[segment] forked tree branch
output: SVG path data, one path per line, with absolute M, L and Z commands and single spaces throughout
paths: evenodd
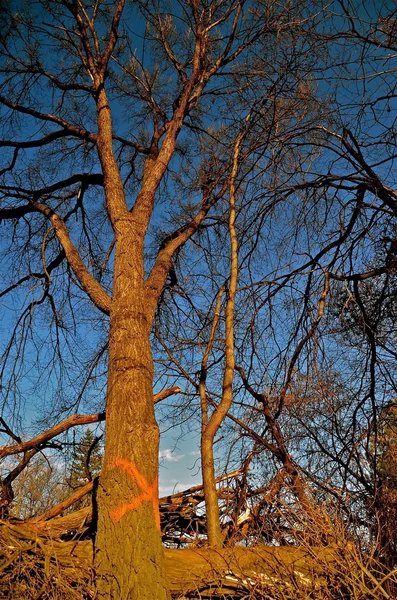
M 65 252 L 66 257 L 81 286 L 98 309 L 105 314 L 109 315 L 111 307 L 111 298 L 96 279 L 92 275 L 82 260 L 79 253 L 71 240 L 68 230 L 64 221 L 55 211 L 45 204 L 31 200 L 31 204 L 40 212 L 48 218 L 52 224 L 56 235 Z

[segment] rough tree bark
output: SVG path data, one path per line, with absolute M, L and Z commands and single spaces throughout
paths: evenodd
M 122 236 L 117 245 L 112 309 L 110 319 L 109 368 L 108 380 L 106 442 L 105 462 L 101 475 L 98 498 L 99 513 L 96 546 L 96 568 L 99 575 L 97 585 L 99 598 L 126 597 L 132 592 L 134 598 L 168 598 L 163 565 L 161 539 L 159 533 L 158 490 L 158 460 L 159 430 L 155 419 L 152 393 L 153 367 L 149 338 L 151 322 L 145 310 L 145 301 L 142 258 L 130 251 L 134 246 L 133 221 L 127 217 L 120 228 Z M 134 531 L 134 537 L 128 536 L 127 531 Z
M 110 312 L 109 356 L 106 413 L 106 437 L 104 465 L 101 475 L 97 501 L 98 515 L 95 561 L 98 598 L 157 598 L 161 600 L 169 597 L 164 571 L 163 551 L 161 544 L 158 502 L 158 465 L 159 431 L 154 413 L 153 392 L 153 363 L 149 339 L 152 322 L 152 302 L 148 302 L 144 266 L 144 240 L 151 215 L 156 189 L 171 155 L 176 136 L 170 140 L 170 147 L 159 172 L 153 171 L 153 160 L 147 163 L 146 177 L 132 215 L 128 210 L 119 168 L 113 152 L 113 134 L 110 108 L 103 81 L 99 80 L 97 86 L 98 141 L 97 146 L 104 176 L 106 204 L 115 234 L 115 252 L 112 301 Z M 127 535 L 132 530 L 135 536 Z

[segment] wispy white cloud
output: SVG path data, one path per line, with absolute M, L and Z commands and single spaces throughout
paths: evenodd
M 197 485 L 197 481 L 196 483 L 189 482 L 185 482 L 181 481 L 183 482 L 177 482 L 173 483 L 170 485 L 160 485 L 159 488 L 159 493 L 160 497 L 163 496 L 170 495 L 189 489 L 194 485 Z
M 177 462 L 182 459 L 185 455 L 183 454 L 176 454 L 169 448 L 168 448 L 161 450 L 159 453 L 159 458 L 165 460 L 163 461 L 172 462 Z

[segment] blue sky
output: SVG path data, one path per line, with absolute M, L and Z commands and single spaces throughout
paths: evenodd
M 159 456 L 160 460 L 159 492 L 160 496 L 169 495 L 175 492 L 184 490 L 190 487 L 201 483 L 200 460 L 199 439 L 194 437 L 189 439 L 185 437 L 173 446 L 169 443 L 174 441 L 170 434 L 162 436 Z

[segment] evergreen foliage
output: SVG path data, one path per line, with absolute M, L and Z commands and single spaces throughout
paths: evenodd
M 96 437 L 91 429 L 87 428 L 80 440 L 75 446 L 73 451 L 71 465 L 70 474 L 67 480 L 68 487 L 72 492 L 98 476 L 102 468 L 103 456 L 99 443 L 102 436 Z M 74 505 L 74 510 L 81 508 L 90 504 L 91 500 L 90 496 L 86 496 L 78 502 L 78 506 Z

